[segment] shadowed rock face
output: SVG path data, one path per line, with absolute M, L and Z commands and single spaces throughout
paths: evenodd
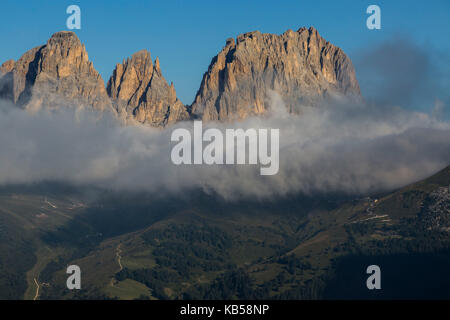
M 12 100 L 15 104 L 28 109 L 33 109 L 42 107 L 57 108 L 63 105 L 82 105 L 102 110 L 112 106 L 106 93 L 103 80 L 90 61 L 84 46 L 73 32 L 64 31 L 56 33 L 48 40 L 47 44 L 30 50 L 23 55 L 16 63 L 10 61 L 2 65 L 2 71 L 6 71 L 2 97 Z
M 180 120 L 188 119 L 189 115 L 185 106 L 177 99 L 175 90 L 173 84 L 169 86 L 162 74 L 158 57 L 153 65 L 150 54 L 147 50 L 142 50 L 134 54 L 121 64 L 117 64 L 112 76 L 109 80 L 107 86 L 108 95 L 113 99 L 116 108 L 121 118 L 159 127 L 173 123 Z
M 322 38 L 313 27 L 308 29 L 302 28 L 296 32 L 289 30 L 282 35 L 264 34 L 257 31 L 239 35 L 236 42 L 232 39 L 228 39 L 224 48 L 212 61 L 207 72 L 204 74 L 202 82 L 192 107 L 192 114 L 205 120 L 225 120 L 242 119 L 248 116 L 265 112 L 268 108 L 267 95 L 271 89 L 280 94 L 290 112 L 296 113 L 300 104 L 313 105 L 318 104 L 322 99 L 326 99 L 335 95 L 342 95 L 360 97 L 360 90 L 351 61 L 341 49 L 331 44 Z

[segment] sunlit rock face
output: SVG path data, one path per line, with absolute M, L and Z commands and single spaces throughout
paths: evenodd
M 296 32 L 289 30 L 280 35 L 270 34 L 263 34 L 257 31 L 243 34 L 237 37 L 236 42 L 233 38 L 228 39 L 224 48 L 212 61 L 204 76 L 199 90 L 192 106 L 192 112 L 195 117 L 199 117 L 205 120 L 227 120 L 242 119 L 251 115 L 264 113 L 269 108 L 268 93 L 272 90 L 279 93 L 290 112 L 296 113 L 299 105 L 315 105 L 324 99 L 335 96 L 360 97 L 360 90 L 351 61 L 342 50 L 323 39 L 313 27 L 308 29 L 302 27 Z
M 28 50 L 16 63 L 9 61 L 2 66 L 6 80 L 3 86 L 4 90 L 0 91 L 3 98 L 7 98 L 17 105 L 29 109 L 36 109 L 44 106 L 48 108 L 58 108 L 64 105 L 86 106 L 95 109 L 103 110 L 112 106 L 106 93 L 104 82 L 89 60 L 85 47 L 73 32 L 63 31 L 54 34 L 45 45 Z
M 175 89 L 173 83 L 169 85 L 163 76 L 160 67 L 159 59 L 157 57 L 153 65 L 150 54 L 147 50 L 142 50 L 134 54 L 121 64 L 117 64 L 112 76 L 108 82 L 107 91 L 120 115 L 128 120 L 159 127 L 168 125 L 180 120 L 184 120 L 189 118 L 189 114 L 186 107 L 177 98 Z

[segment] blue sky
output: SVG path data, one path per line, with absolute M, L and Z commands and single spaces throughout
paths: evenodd
M 86 46 L 90 58 L 106 82 L 116 64 L 140 49 L 148 49 L 154 59 L 159 56 L 163 73 L 168 81 L 173 81 L 179 97 L 185 105 L 191 103 L 212 57 L 224 46 L 226 38 L 254 30 L 270 33 L 282 33 L 288 29 L 296 30 L 302 26 L 315 26 L 323 37 L 342 48 L 351 58 L 363 49 L 398 34 L 407 35 L 418 43 L 446 52 L 450 50 L 450 0 L 410 1 L 394 0 L 384 1 L 374 0 L 370 1 L 360 0 L 327 1 L 279 0 L 274 1 L 258 0 L 223 1 L 207 0 L 140 1 L 136 0 L 121 1 L 87 0 L 83 1 L 45 0 L 2 0 L 0 16 L 1 31 L 0 38 L 0 63 L 10 59 L 17 59 L 28 49 L 45 43 L 54 32 L 66 29 L 66 8 L 73 3 L 81 7 L 82 29 L 75 31 Z M 365 9 L 371 4 L 377 4 L 382 9 L 382 30 L 367 30 Z

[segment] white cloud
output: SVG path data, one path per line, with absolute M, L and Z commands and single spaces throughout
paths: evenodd
M 178 126 L 192 130 L 192 122 L 184 122 L 162 130 L 140 126 L 120 127 L 113 118 L 106 115 L 100 117 L 95 112 L 81 111 L 63 107 L 57 111 L 42 110 L 32 114 L 3 102 L 0 111 L 0 184 L 29 183 L 53 180 L 82 185 L 88 184 L 115 190 L 147 191 L 158 193 L 179 193 L 200 188 L 208 192 L 214 192 L 228 199 L 243 197 L 264 198 L 301 192 L 338 192 L 361 193 L 391 189 L 419 180 L 450 164 L 450 124 L 423 113 L 407 111 L 397 108 L 379 110 L 373 105 L 352 105 L 341 102 L 317 108 L 303 107 L 300 116 L 286 116 L 281 100 L 275 93 L 272 97 L 272 113 L 266 117 L 257 117 L 234 123 L 209 123 L 203 125 L 221 128 L 280 128 L 280 172 L 273 176 L 260 176 L 258 165 L 253 166 L 203 165 L 177 166 L 171 163 L 170 153 L 173 145 L 170 141 L 171 131 Z

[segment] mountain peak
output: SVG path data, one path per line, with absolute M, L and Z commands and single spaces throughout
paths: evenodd
M 186 108 L 177 98 L 173 84 L 169 86 L 161 72 L 159 59 L 157 57 L 153 66 L 150 54 L 147 50 L 142 50 L 137 52 L 121 64 L 117 64 L 112 76 L 109 80 L 107 86 L 107 91 L 121 117 L 127 120 L 136 121 L 158 127 L 184 119 L 190 118 Z
M 81 42 L 78 37 L 74 32 L 70 31 L 61 31 L 54 33 L 50 38 L 46 44 L 50 46 L 55 45 L 78 46 L 81 46 Z
M 63 104 L 72 105 L 77 104 L 102 109 L 110 105 L 102 79 L 89 60 L 86 50 L 75 33 L 68 31 L 61 31 L 52 35 L 45 45 L 31 49 L 18 60 L 11 70 L 11 62 L 8 66 L 13 75 L 8 80 L 9 92 L 5 92 L 1 95 L 11 98 L 12 102 L 27 108 L 34 109 L 43 107 L 56 108 Z
M 257 31 L 249 32 L 239 35 L 235 44 L 228 39 L 226 45 L 212 61 L 207 71 L 204 75 L 201 85 L 191 109 L 194 115 L 205 120 L 225 120 L 242 119 L 248 116 L 263 113 L 270 108 L 270 102 L 267 98 L 269 91 L 276 91 L 282 98 L 290 113 L 298 113 L 301 105 L 317 105 L 324 99 L 329 98 L 335 95 L 361 96 L 359 87 L 351 61 L 341 49 L 322 38 L 314 27 L 307 29 L 303 27 L 296 32 L 289 30 L 280 35 L 264 33 Z
M 142 50 L 135 52 L 131 57 L 136 60 L 139 59 L 151 59 L 151 55 L 149 51 L 146 49 L 142 49 Z
M 127 119 L 154 126 L 161 126 L 193 117 L 205 120 L 225 120 L 242 119 L 248 116 L 264 113 L 270 108 L 269 92 L 275 91 L 280 95 L 289 112 L 297 114 L 301 105 L 317 105 L 324 99 L 338 95 L 360 96 L 359 87 L 351 61 L 340 48 L 330 43 L 320 36 L 313 26 L 299 28 L 296 32 L 289 30 L 279 35 L 254 31 L 241 34 L 236 38 L 227 38 L 225 46 L 213 59 L 203 79 L 193 104 L 189 107 L 184 106 L 177 98 L 174 84 L 168 84 L 162 73 L 159 57 L 153 62 L 149 51 L 144 48 L 117 65 L 105 89 L 103 81 L 89 60 L 85 47 L 74 32 L 62 31 L 54 33 L 45 45 L 28 50 L 17 62 L 8 61 L 0 67 L 0 71 L 3 75 L 0 90 L 0 96 L 24 107 L 61 105 L 55 99 L 64 104 L 78 104 L 82 102 L 95 108 L 114 107 L 119 114 Z

